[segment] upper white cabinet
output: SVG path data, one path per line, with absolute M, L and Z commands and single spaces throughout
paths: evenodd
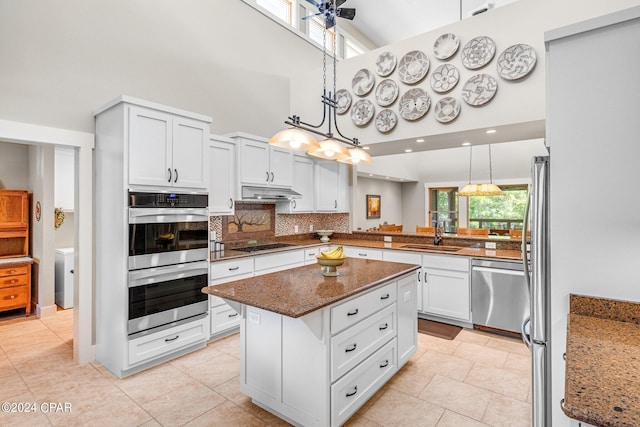
M 304 155 L 293 155 L 293 190 L 302 195 L 301 198 L 291 200 L 287 203 L 277 203 L 277 213 L 286 213 L 313 212 L 315 207 L 314 178 L 314 167 L 315 163 L 313 159 Z
M 211 135 L 210 139 L 209 150 L 209 208 L 210 214 L 223 215 L 233 215 L 234 209 L 236 198 L 237 183 L 236 166 L 236 144 L 232 139 L 221 136 Z
M 54 187 L 55 191 L 54 195 L 55 207 L 60 208 L 66 211 L 73 211 L 75 206 L 74 199 L 75 175 L 74 176 L 75 166 L 75 149 L 67 147 L 57 147 L 55 149 L 55 164 L 54 168 L 55 172 L 55 183 Z
M 338 211 L 339 203 L 338 204 L 339 196 L 338 188 L 339 180 L 339 163 L 335 161 L 325 160 L 317 160 L 316 165 L 316 210 L 319 212 L 327 212 Z
M 239 143 L 239 180 L 241 185 L 246 184 L 251 185 L 285 187 L 293 187 L 293 152 L 289 150 L 269 145 L 267 139 L 241 133 L 228 135 Z
M 208 145 L 209 123 L 199 119 L 184 116 L 165 111 L 130 104 L 128 111 L 128 124 L 129 184 L 159 187 L 173 187 L 203 189 L 208 188 Z

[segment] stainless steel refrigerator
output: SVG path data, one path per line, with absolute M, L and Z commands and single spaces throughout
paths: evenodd
M 550 171 L 549 156 L 533 157 L 532 166 L 532 184 L 530 188 L 523 229 L 523 264 L 530 295 L 530 318 L 525 320 L 522 326 L 522 335 L 523 339 L 532 352 L 532 373 L 533 427 L 544 427 L 551 426 L 551 344 L 550 340 L 551 334 L 550 280 L 549 211 Z M 531 232 L 530 251 L 527 250 L 527 233 L 530 224 Z

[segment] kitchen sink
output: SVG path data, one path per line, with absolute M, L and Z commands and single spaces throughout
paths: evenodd
M 402 248 L 411 249 L 427 250 L 443 252 L 456 252 L 462 249 L 461 247 L 441 246 L 433 245 L 411 244 L 401 246 Z
M 246 247 L 233 248 L 234 251 L 249 252 L 251 253 L 256 252 L 268 251 L 270 250 L 298 246 L 298 245 L 282 243 L 274 243 L 270 244 L 254 245 Z

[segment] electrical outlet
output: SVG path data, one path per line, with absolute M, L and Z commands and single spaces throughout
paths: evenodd
M 248 321 L 255 324 L 259 325 L 260 323 L 260 314 L 253 312 L 249 312 L 248 315 Z
M 390 236 L 384 236 L 383 239 L 383 241 L 388 243 L 392 242 L 392 237 Z
M 314 227 L 313 224 L 310 224 L 309 227 L 309 231 L 312 232 L 314 231 Z
M 298 225 L 295 225 L 294 228 L 294 233 L 298 233 L 299 232 L 299 228 Z
M 485 242 L 485 248 L 488 249 L 496 249 L 496 242 Z

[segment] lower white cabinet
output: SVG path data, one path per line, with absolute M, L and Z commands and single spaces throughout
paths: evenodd
M 469 322 L 471 321 L 469 259 L 465 257 L 441 255 L 429 255 L 423 254 L 422 311 L 428 314 Z
M 410 273 L 346 300 L 313 312 L 300 318 L 292 318 L 253 307 L 244 306 L 241 324 L 241 390 L 257 402 L 295 425 L 314 426 L 338 426 L 343 424 L 378 390 L 390 379 L 415 352 L 417 345 L 416 292 L 416 276 Z
M 381 249 L 369 248 L 350 246 L 343 246 L 345 256 L 353 258 L 363 258 L 377 260 L 383 260 L 383 252 Z
M 212 335 L 216 335 L 226 331 L 232 328 L 238 327 L 240 323 L 240 315 L 237 311 L 220 299 L 221 303 L 216 300 L 210 300 L 211 307 L 210 308 L 210 316 L 211 320 L 210 333 Z
M 262 255 L 258 255 L 254 257 L 254 276 L 275 272 L 304 265 L 305 257 L 305 250 L 288 250 L 286 251 Z

